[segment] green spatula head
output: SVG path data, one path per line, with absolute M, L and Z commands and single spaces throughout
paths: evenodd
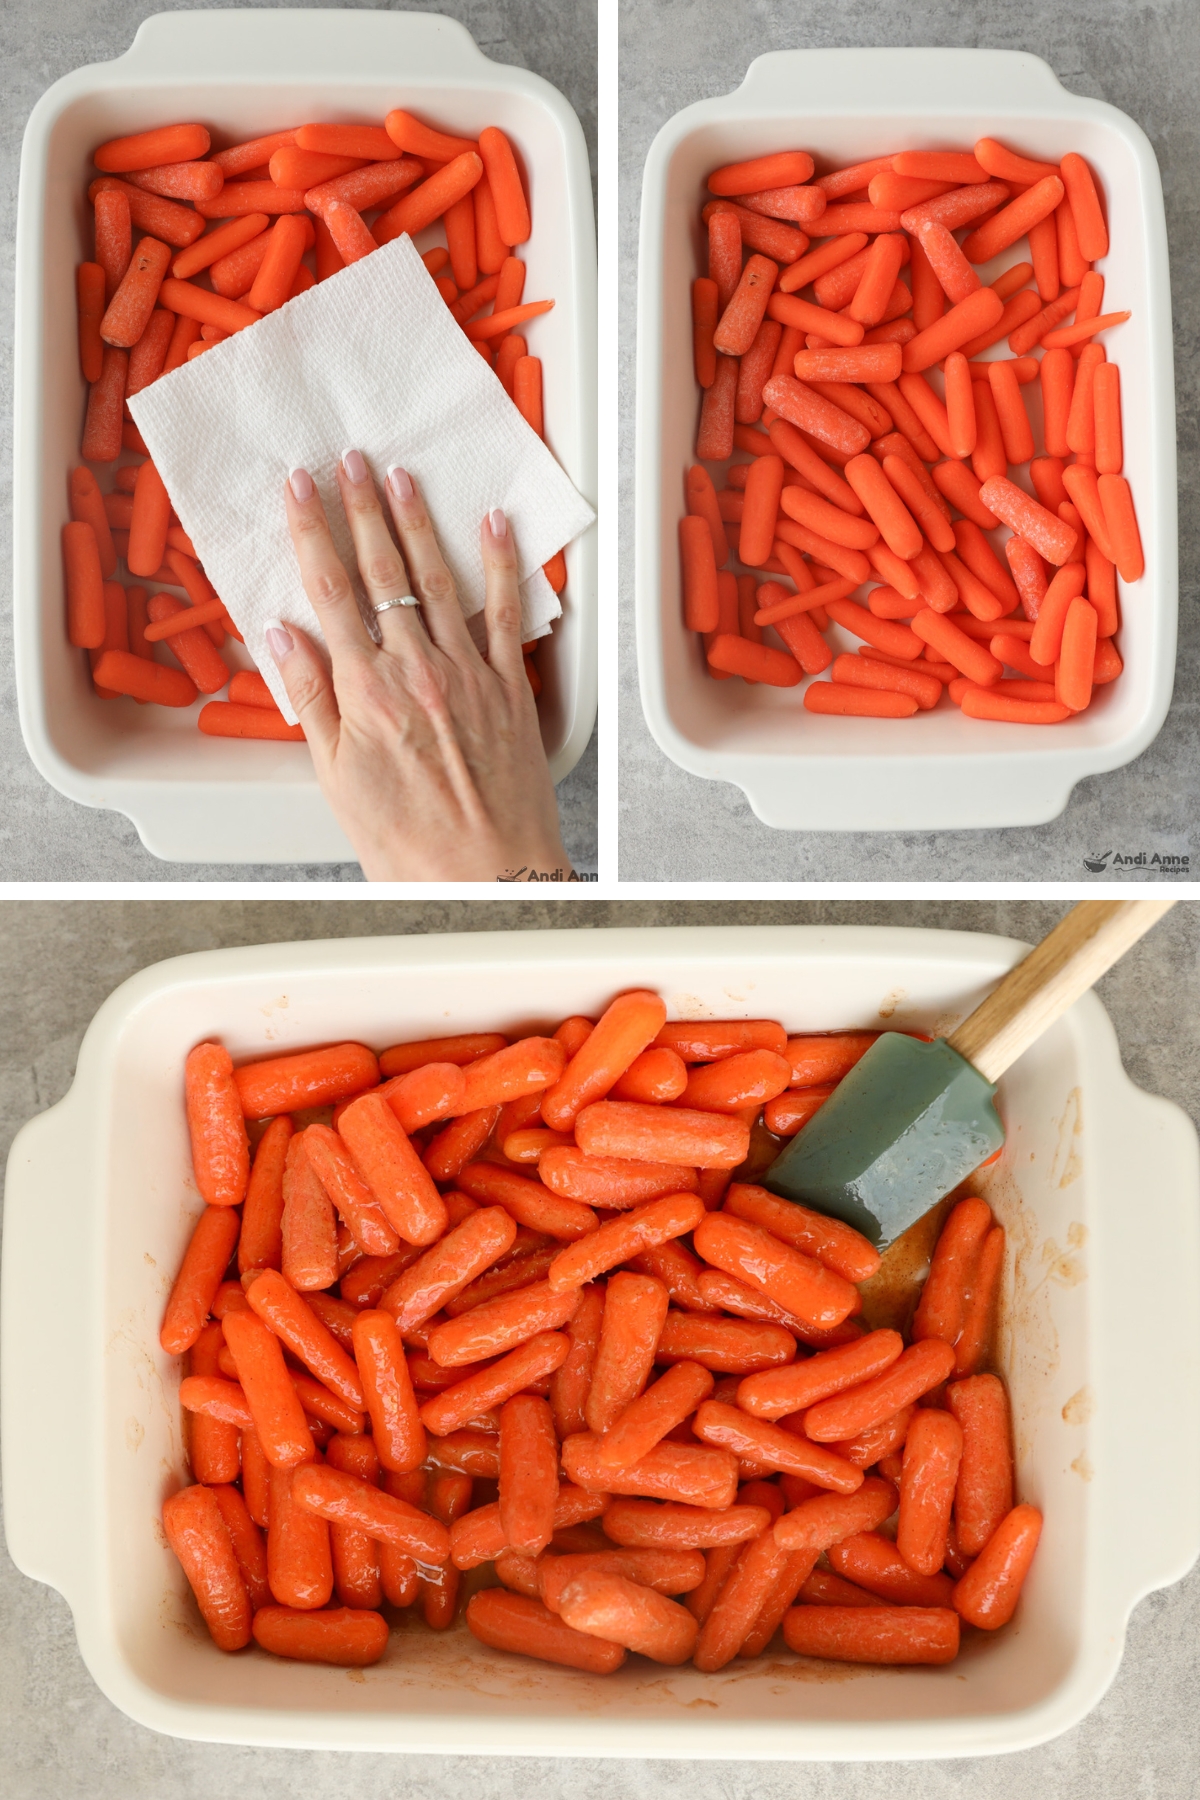
M 943 1039 L 928 1043 L 895 1031 L 882 1034 L 771 1166 L 764 1184 L 778 1195 L 846 1221 L 882 1250 L 1004 1144 L 1004 1131 L 992 1102 L 995 1088 Z

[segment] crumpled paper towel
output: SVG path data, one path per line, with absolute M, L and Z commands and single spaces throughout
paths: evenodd
M 365 600 L 333 472 L 345 448 L 360 449 L 380 491 L 390 465 L 406 467 L 419 484 L 468 619 L 484 608 L 484 579 L 478 532 L 484 515 L 498 505 L 507 514 L 517 546 L 525 641 L 544 634 L 562 611 L 541 567 L 596 516 L 454 321 L 409 237 L 405 236 L 356 262 L 132 397 L 129 408 L 208 576 L 228 609 L 286 718 L 295 718 L 265 640 L 264 623 L 273 616 L 324 640 L 301 583 L 287 527 L 282 487 L 292 467 L 307 467 L 321 494 L 338 554 Z

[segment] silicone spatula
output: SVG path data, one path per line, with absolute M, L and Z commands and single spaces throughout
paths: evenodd
M 882 1250 L 1001 1147 L 1005 1132 L 992 1102 L 998 1078 L 1175 903 L 1170 899 L 1080 902 L 948 1038 L 925 1042 L 896 1031 L 882 1034 L 770 1167 L 764 1184 L 776 1194 L 846 1221 Z

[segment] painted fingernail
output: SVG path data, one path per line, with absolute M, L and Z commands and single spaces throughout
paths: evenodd
M 503 539 L 507 536 L 508 528 L 506 517 L 504 512 L 499 508 L 490 510 L 488 523 L 491 533 L 495 539 Z
M 279 619 L 270 619 L 265 622 L 264 628 L 267 645 L 274 659 L 278 663 L 285 659 L 294 650 L 294 641 L 289 632 Z
M 413 484 L 409 475 L 403 468 L 397 465 L 389 468 L 388 475 L 389 484 L 394 495 L 399 501 L 406 501 L 412 498 L 414 491 Z
M 298 467 L 292 470 L 289 477 L 290 485 L 295 499 L 299 502 L 305 502 L 311 498 L 314 492 L 314 484 L 310 475 L 307 470 Z
M 355 485 L 363 484 L 367 478 L 367 469 L 361 453 L 355 449 L 349 449 L 344 452 L 342 458 L 342 466 L 349 481 Z

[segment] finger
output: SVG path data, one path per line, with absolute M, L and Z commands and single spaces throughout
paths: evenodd
M 526 682 L 521 640 L 521 605 L 518 583 L 515 548 L 505 515 L 498 507 L 486 517 L 481 526 L 481 548 L 485 572 L 485 614 L 487 626 L 487 662 L 503 680 Z
M 387 492 L 391 511 L 414 592 L 420 598 L 425 627 L 434 643 L 448 655 L 471 661 L 479 656 L 468 631 L 452 575 L 443 559 L 424 501 L 406 471 L 395 466 L 388 471 Z
M 285 485 L 288 523 L 304 589 L 316 613 L 329 646 L 335 669 L 340 658 L 355 652 L 371 652 L 375 647 L 361 615 L 349 577 L 335 551 L 321 500 L 307 470 L 294 469 Z
M 355 548 L 358 566 L 372 608 L 397 597 L 412 595 L 413 591 L 402 556 L 392 537 L 377 496 L 375 486 L 361 453 L 353 449 L 345 451 L 337 472 L 339 488 Z M 376 614 L 385 648 L 402 651 L 405 645 L 425 638 L 418 605 L 403 607 L 392 606 Z
M 307 636 L 297 628 L 273 619 L 266 622 L 265 631 L 267 646 L 278 668 L 290 701 L 304 732 L 318 766 L 327 765 L 335 752 L 340 730 L 340 716 L 331 678 L 315 646 Z

